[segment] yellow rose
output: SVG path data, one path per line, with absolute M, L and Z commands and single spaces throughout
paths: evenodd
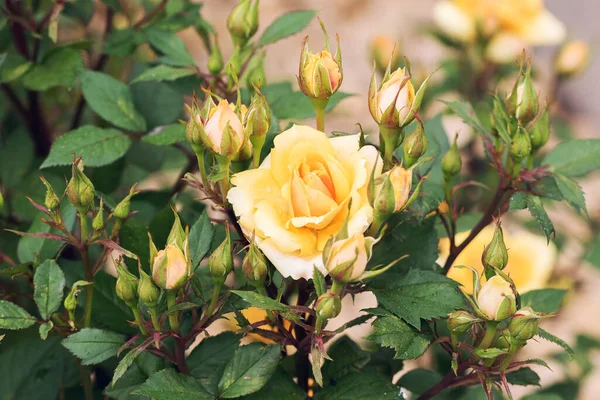
M 369 145 L 359 149 L 359 135 L 345 136 L 328 139 L 324 133 L 306 126 L 296 125 L 276 136 L 273 150 L 258 169 L 240 172 L 232 177 L 233 188 L 229 191 L 228 198 L 248 239 L 255 235 L 256 244 L 284 277 L 290 276 L 296 279 L 312 277 L 314 265 L 326 275 L 322 254 L 327 241 L 337 233 L 348 215 L 348 232 L 350 236 L 365 232 L 373 219 L 373 210 L 368 201 L 368 183 L 374 167 L 376 177 L 380 175 L 382 163 L 375 148 Z M 347 208 L 351 199 L 351 210 Z
M 389 61 L 392 68 L 396 68 L 400 61 L 400 55 L 396 48 L 396 44 L 394 40 L 388 36 L 382 35 L 376 35 L 371 42 L 371 55 L 375 62 L 378 69 L 384 71 L 387 67 Z
M 589 44 L 583 41 L 572 41 L 565 44 L 560 50 L 555 61 L 555 70 L 559 75 L 568 76 L 576 75 L 585 70 L 589 62 L 590 52 Z
M 523 230 L 515 231 L 504 229 L 504 239 L 508 252 L 508 263 L 503 272 L 510 276 L 513 280 L 517 289 L 521 293 L 531 290 L 545 288 L 556 261 L 557 251 L 553 243 L 548 244 L 543 236 L 536 235 Z M 491 225 L 482 230 L 472 242 L 462 251 L 453 264 L 457 266 L 463 265 L 473 267 L 482 275 L 483 267 L 481 260 L 482 251 L 492 240 L 495 228 Z M 460 283 L 467 293 L 473 293 L 473 272 L 468 269 L 452 267 L 447 276 Z M 437 263 L 443 265 L 448 256 L 449 242 L 447 238 L 442 238 L 439 243 L 440 254 Z M 458 245 L 468 236 L 469 232 L 462 232 L 456 235 Z M 485 277 L 481 278 L 485 281 Z
M 433 14 L 435 22 L 444 33 L 459 41 L 470 42 L 476 39 L 478 25 L 485 35 L 508 34 L 516 36 L 524 40 L 529 45 L 549 45 L 561 43 L 566 34 L 566 29 L 563 23 L 559 20 L 546 9 L 543 0 L 441 0 L 436 3 Z

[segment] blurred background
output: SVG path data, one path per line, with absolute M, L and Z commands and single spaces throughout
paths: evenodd
M 558 350 L 553 344 L 542 342 L 529 344 L 520 355 L 522 359 L 543 357 L 550 360 L 552 371 L 539 367 L 535 368 L 542 378 L 542 387 L 551 387 L 566 398 L 597 399 L 600 392 L 600 355 L 598 343 L 587 339 L 600 339 L 600 289 L 600 258 L 594 250 L 600 242 L 595 239 L 594 228 L 600 219 L 600 173 L 589 175 L 582 183 L 591 219 L 574 218 L 572 211 L 563 206 L 548 210 L 561 238 L 548 246 L 538 230 L 531 239 L 519 227 L 519 221 L 508 224 L 508 236 L 513 236 L 513 256 L 513 263 L 521 261 L 523 265 L 514 265 L 533 275 L 532 280 L 543 280 L 542 285 L 568 289 L 560 316 L 544 321 L 544 327 L 573 345 L 577 342 L 588 354 L 585 358 L 561 367 L 560 357 L 548 358 Z M 435 0 L 326 0 L 260 0 L 260 31 L 284 12 L 301 9 L 317 9 L 330 35 L 339 34 L 342 48 L 344 75 L 342 91 L 355 94 L 341 103 L 328 118 L 328 128 L 345 132 L 357 132 L 356 123 L 361 123 L 366 131 L 374 132 L 376 128 L 367 108 L 367 92 L 373 68 L 371 49 L 373 38 L 382 35 L 396 41 L 399 54 L 410 58 L 414 76 L 422 78 L 436 69 L 449 50 L 424 32 L 424 27 L 432 25 Z M 560 113 L 570 124 L 574 138 L 600 138 L 600 93 L 597 83 L 600 79 L 600 62 L 596 56 L 600 27 L 596 20 L 600 7 L 598 0 L 546 0 L 546 8 L 567 27 L 567 40 L 582 40 L 590 43 L 591 55 L 587 68 L 577 76 L 562 83 L 556 97 Z M 270 83 L 281 81 L 294 81 L 297 74 L 301 40 L 304 35 L 311 35 L 311 50 L 318 51 L 322 45 L 322 33 L 315 21 L 302 33 L 272 45 L 265 58 L 265 70 Z M 557 50 L 556 46 L 531 48 L 538 73 L 537 82 L 541 98 L 547 97 L 552 85 L 550 79 Z M 231 9 L 237 2 L 233 0 L 207 1 L 202 10 L 203 17 L 211 22 L 223 38 L 227 38 L 226 19 Z M 208 55 L 193 33 L 184 36 L 190 51 L 201 65 Z M 373 299 L 366 297 L 357 299 L 356 309 L 372 306 Z M 226 60 L 232 51 L 232 44 L 225 40 L 220 43 Z M 517 399 L 530 392 L 531 388 L 515 387 L 513 393 Z M 459 121 L 444 121 L 448 132 L 461 128 Z M 364 334 L 364 326 L 351 334 L 356 338 Z M 430 106 L 430 114 L 440 112 L 444 107 Z M 582 384 L 578 395 L 571 395 L 576 384 Z M 454 99 L 453 94 L 444 94 L 441 98 Z M 472 249 L 479 254 L 482 248 Z M 415 362 L 408 368 L 419 366 Z M 523 221 L 530 217 L 523 214 Z

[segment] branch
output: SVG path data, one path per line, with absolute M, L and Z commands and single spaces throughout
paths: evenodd
M 25 106 L 10 86 L 5 83 L 0 84 L 2 89 L 9 101 L 25 121 L 29 120 L 29 112 Z

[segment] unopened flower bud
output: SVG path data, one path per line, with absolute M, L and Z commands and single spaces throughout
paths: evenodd
M 512 337 L 516 339 L 524 342 L 532 338 L 537 334 L 540 316 L 534 312 L 531 307 L 524 307 L 516 312 L 509 321 L 508 328 Z
M 513 158 L 517 163 L 521 161 L 531 154 L 532 147 L 531 140 L 528 133 L 523 127 L 519 126 L 515 134 L 512 139 L 510 151 Z
M 342 308 L 340 297 L 330 292 L 329 292 L 322 295 L 318 298 L 315 306 L 317 317 L 318 317 L 324 320 L 332 319 L 338 316 L 341 311 L 341 306 Z
M 249 89 L 251 89 L 255 87 L 259 89 L 266 85 L 266 77 L 264 69 L 264 61 L 265 53 L 263 52 L 251 60 L 246 76 L 246 83 Z
M 131 188 L 128 195 L 115 207 L 113 214 L 116 218 L 120 219 L 124 219 L 128 217 L 130 210 L 130 202 L 132 197 L 138 193 L 135 189 L 136 183 Z
M 241 70 L 242 63 L 241 52 L 240 48 L 236 47 L 233 52 L 226 64 L 226 72 L 228 76 L 230 85 L 234 85 Z
M 214 41 L 208 61 L 207 68 L 210 73 L 214 75 L 218 75 L 222 70 L 224 66 L 224 63 L 221 51 L 218 42 L 216 35 Z
M 327 99 L 333 95 L 339 89 L 343 78 L 341 52 L 339 37 L 337 39 L 338 48 L 334 57 L 331 53 L 328 36 L 323 23 L 321 21 L 321 25 L 325 38 L 325 50 L 315 54 L 311 53 L 308 49 L 308 36 L 305 37 L 302 47 L 298 79 L 299 87 L 306 96 L 312 99 Z
M 508 254 L 506 246 L 504 242 L 503 233 L 500 222 L 499 220 L 496 225 L 493 237 L 490 243 L 485 248 L 482 255 L 482 264 L 487 268 L 495 268 L 501 270 L 505 268 L 508 262 Z
M 589 44 L 583 41 L 571 41 L 563 45 L 559 51 L 554 63 L 555 72 L 560 76 L 571 77 L 579 74 L 587 68 L 590 57 L 590 49 Z
M 441 165 L 444 176 L 446 180 L 449 180 L 455 176 L 459 174 L 462 166 L 462 162 L 460 153 L 458 148 L 457 141 L 458 135 L 456 135 L 453 143 L 449 150 L 443 157 L 441 161 Z
M 233 259 L 231 251 L 231 240 L 229 230 L 226 226 L 226 235 L 224 240 L 213 252 L 209 257 L 208 262 L 209 270 L 216 285 L 222 285 L 231 271 L 233 270 Z
M 80 291 L 81 290 L 71 290 L 67 296 L 66 296 L 64 301 L 63 304 L 64 308 L 70 313 L 74 312 L 77 306 L 78 300 L 78 295 Z
M 392 214 L 403 210 L 408 204 L 410 192 L 412 184 L 412 169 L 406 169 L 399 165 L 396 165 L 388 172 L 383 177 L 383 182 L 380 187 L 376 188 L 375 200 L 373 205 L 377 218 L 387 219 Z
M 251 140 L 253 145 L 256 144 L 252 141 L 258 137 L 262 137 L 264 138 L 271 128 L 271 114 L 270 109 L 263 95 L 257 92 L 253 97 L 244 119 L 244 124 L 247 130 L 247 135 Z
M 100 202 L 100 204 L 98 208 L 97 213 L 93 220 L 92 221 L 92 229 L 93 227 L 95 233 L 97 233 L 103 230 L 104 229 L 104 225 L 103 204 L 103 200 L 101 197 Z
M 73 162 L 72 169 L 72 177 L 68 183 L 67 188 L 67 195 L 72 205 L 77 209 L 86 212 L 93 205 L 94 201 L 95 190 L 94 186 L 87 176 L 83 172 L 83 163 L 81 159 L 78 159 Z
M 366 237 L 361 233 L 345 239 L 337 240 L 332 242 L 331 246 L 327 246 L 327 251 L 323 253 L 323 258 L 324 264 L 330 275 L 335 281 L 346 283 L 359 279 L 366 269 L 367 264 L 371 256 L 374 239 L 370 237 Z
M 60 205 L 60 200 L 54 190 L 50 183 L 43 177 L 45 176 L 40 176 L 40 179 L 46 187 L 46 192 L 44 206 L 51 212 L 56 211 Z
M 529 133 L 532 149 L 535 152 L 545 145 L 548 142 L 550 134 L 549 117 L 549 108 L 547 107 L 542 113 L 542 114 L 530 129 Z
M 511 284 L 499 275 L 495 275 L 486 282 L 481 289 L 477 297 L 477 304 L 480 309 L 489 320 L 500 321 L 504 320 L 512 316 L 516 310 L 516 297 Z
M 177 289 L 182 287 L 187 282 L 188 276 L 187 260 L 183 252 L 175 244 L 170 244 L 163 250 L 158 251 L 152 267 L 152 275 L 155 283 L 163 289 L 168 290 Z
M 416 163 L 421 156 L 427 151 L 428 141 L 425 134 L 423 125 L 419 123 L 415 131 L 408 135 L 404 143 L 403 150 L 404 148 L 404 161 L 406 168 L 409 168 Z
M 133 308 L 137 306 L 138 299 L 137 294 L 139 281 L 137 277 L 129 272 L 123 265 L 120 260 L 117 263 L 117 267 L 118 277 L 116 283 L 116 293 L 119 298 L 125 302 L 128 306 Z
M 149 308 L 154 308 L 157 306 L 160 295 L 160 290 L 155 284 L 151 277 L 145 272 L 140 268 L 140 275 L 138 289 L 138 296 L 141 301 L 145 305 Z
M 468 312 L 463 310 L 459 310 L 449 314 L 447 323 L 449 328 L 450 332 L 457 334 L 465 333 L 470 330 L 474 323 L 481 321 L 476 317 Z
M 539 110 L 539 103 L 537 94 L 530 75 L 530 66 L 526 71 L 522 72 L 506 102 L 507 112 L 521 122 L 524 126 L 535 118 Z
M 250 283 L 256 286 L 263 286 L 268 274 L 268 270 L 265 257 L 253 241 L 252 242 L 242 262 L 242 269 L 246 277 Z
M 236 114 L 236 107 L 226 100 L 222 100 L 216 107 L 212 109 L 202 129 L 199 129 L 200 136 L 204 144 L 215 153 L 224 157 L 232 157 L 239 152 L 246 139 L 243 126 L 239 115 Z
M 258 9 L 259 1 L 245 0 L 241 0 L 239 4 L 234 7 L 227 20 L 227 27 L 235 44 L 239 47 L 243 47 L 247 42 L 256 32 L 258 28 Z

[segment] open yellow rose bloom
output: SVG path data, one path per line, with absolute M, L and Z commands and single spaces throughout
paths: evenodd
M 556 260 L 557 249 L 551 241 L 548 245 L 545 238 L 522 230 L 514 232 L 505 229 L 504 240 L 508 250 L 508 263 L 503 272 L 509 275 L 513 280 L 518 291 L 522 293 L 531 290 L 544 288 L 550 276 Z M 474 239 L 456 259 L 447 276 L 460 283 L 467 293 L 473 294 L 473 274 L 471 270 L 466 268 L 457 268 L 453 266 L 469 266 L 474 268 L 481 274 L 483 270 L 481 255 L 484 248 L 492 239 L 494 232 L 494 227 L 490 225 L 482 230 L 480 234 Z M 440 252 L 438 262 L 443 264 L 448 256 L 449 242 L 446 237 L 439 241 Z M 459 244 L 468 236 L 469 232 L 463 232 L 456 235 L 456 240 Z M 484 276 L 481 283 L 485 282 Z
M 291 277 L 295 279 L 312 277 L 314 265 L 326 275 L 322 257 L 323 249 L 329 238 L 338 233 L 348 214 L 348 232 L 350 236 L 364 232 L 373 220 L 373 212 L 367 196 L 368 183 L 375 167 L 375 178 L 381 174 L 382 162 L 375 148 L 369 145 L 359 149 L 359 135 L 328 138 L 324 133 L 307 126 L 296 125 L 275 137 L 274 148 L 258 169 L 244 171 L 232 176 L 233 188 L 229 191 L 228 198 L 247 237 L 255 236 L 255 241 L 258 246 L 284 277 Z

